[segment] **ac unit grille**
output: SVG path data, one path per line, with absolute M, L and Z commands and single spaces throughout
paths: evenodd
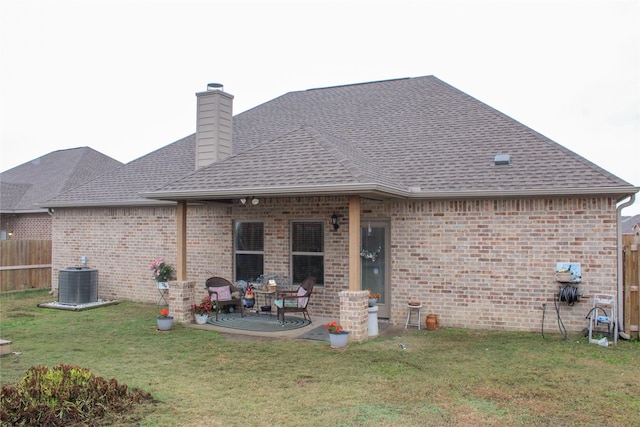
M 62 304 L 71 304 L 73 305 L 97 302 L 98 298 L 98 270 L 86 268 L 68 268 L 59 270 L 58 302 Z

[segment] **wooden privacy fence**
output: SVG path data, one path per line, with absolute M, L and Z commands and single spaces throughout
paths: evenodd
M 51 288 L 51 281 L 52 243 L 50 240 L 2 240 L 0 247 L 0 292 L 19 290 L 43 288 Z
M 624 313 L 624 322 L 625 332 L 634 338 L 639 338 L 640 312 L 640 294 L 639 290 L 640 280 L 639 253 L 639 243 L 634 235 L 623 235 L 623 269 Z

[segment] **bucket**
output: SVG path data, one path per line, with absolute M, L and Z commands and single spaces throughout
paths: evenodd
M 427 330 L 438 330 L 439 328 L 439 316 L 436 314 L 428 314 L 426 318 L 426 326 Z

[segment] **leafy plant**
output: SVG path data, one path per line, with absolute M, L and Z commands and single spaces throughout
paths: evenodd
M 173 267 L 165 262 L 163 258 L 158 260 L 152 261 L 150 268 L 151 271 L 153 271 L 154 278 L 156 282 L 166 282 L 172 279 L 174 271 Z
M 192 314 L 205 315 L 210 314 L 213 310 L 214 305 L 211 300 L 211 296 L 205 296 L 202 300 L 200 304 L 191 304 L 191 310 Z
M 50 369 L 42 365 L 29 368 L 20 382 L 15 386 L 3 385 L 0 394 L 0 418 L 3 425 L 46 426 L 94 425 L 97 420 L 129 412 L 133 405 L 152 400 L 152 395 L 135 388 L 129 391 L 127 385 L 118 383 L 115 379 L 108 380 L 94 375 L 86 368 L 61 364 Z
M 333 321 L 325 324 L 324 326 L 327 331 L 332 334 L 339 334 L 343 332 L 343 330 L 342 326 L 335 321 Z
M 159 317 L 164 318 L 170 317 L 169 314 L 169 310 L 167 309 L 162 309 L 161 308 Z
M 369 292 L 368 297 L 370 299 L 379 299 L 381 298 L 381 294 L 377 293 L 374 293 L 370 290 L 367 291 Z

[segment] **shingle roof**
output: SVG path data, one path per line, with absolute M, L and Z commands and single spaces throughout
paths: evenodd
M 106 173 L 68 192 L 61 194 L 46 202 L 47 206 L 55 207 L 60 206 L 125 205 L 156 204 L 157 202 L 143 198 L 138 194 L 176 180 L 194 171 L 195 167 L 195 135 L 191 135 L 130 162 L 121 168 Z
M 179 157 L 171 154 L 171 145 L 140 159 L 144 164 L 128 164 L 114 175 L 123 190 L 119 192 L 108 182 L 101 182 L 106 197 L 88 188 L 53 200 L 69 203 L 105 200 L 110 197 L 122 202 L 140 199 L 136 192 L 152 198 L 180 199 L 219 198 L 254 194 L 352 194 L 377 193 L 391 197 L 470 197 L 474 195 L 613 194 L 620 196 L 637 191 L 633 186 L 511 118 L 432 76 L 426 76 L 291 92 L 235 116 L 233 124 L 233 156 L 197 171 L 187 170 Z M 495 154 L 510 154 L 511 165 L 493 166 Z M 188 161 L 194 163 L 194 138 L 190 136 L 175 144 L 191 143 Z M 166 175 L 159 175 L 155 169 L 162 165 L 161 158 L 166 158 Z M 156 158 L 152 163 L 143 159 L 149 156 Z
M 624 234 L 633 234 L 633 229 L 634 225 L 639 224 L 640 224 L 640 214 L 632 216 L 623 216 L 620 223 L 621 227 L 621 232 Z
M 122 163 L 88 147 L 81 147 L 73 149 L 58 150 L 8 170 L 0 174 L 0 211 L 17 213 L 37 211 L 43 209 L 38 205 L 54 195 L 67 191 L 107 171 L 121 167 Z

